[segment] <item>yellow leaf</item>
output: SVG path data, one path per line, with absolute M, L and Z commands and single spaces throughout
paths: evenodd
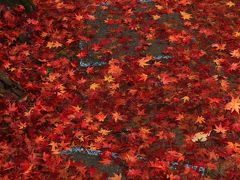
M 191 99 L 187 96 L 185 96 L 181 99 L 185 102 L 184 103 L 190 100 Z
M 102 128 L 98 131 L 98 132 L 102 134 L 103 135 L 108 135 L 111 131 L 106 130 Z
M 181 11 L 180 13 L 182 17 L 182 19 L 186 20 L 190 20 L 192 18 L 191 14 L 184 12 L 186 11 Z
M 160 16 L 158 15 L 152 15 L 153 19 L 156 20 L 160 19 Z
M 155 5 L 155 6 L 158 10 L 162 10 L 163 8 L 163 6 L 159 5 Z
M 236 38 L 240 38 L 240 31 L 237 31 L 233 33 L 233 36 Z
M 46 47 L 50 48 L 49 49 L 53 48 L 57 48 L 62 46 L 62 44 L 57 41 L 55 42 L 48 42 Z
M 54 43 L 54 46 L 55 48 L 62 47 L 62 44 L 57 41 Z
M 46 47 L 50 48 L 48 49 L 54 48 L 54 42 L 48 42 Z
M 232 98 L 231 102 L 227 103 L 225 106 L 225 110 L 231 110 L 231 112 L 235 111 L 239 114 L 240 105 L 240 101 L 239 97 L 235 98 Z
M 104 81 L 106 81 L 110 83 L 114 81 L 114 79 L 111 75 L 108 75 L 104 76 Z
M 57 147 L 58 147 L 57 143 L 52 141 L 49 145 L 52 147 L 51 150 L 52 152 L 56 152 L 57 151 Z
M 99 88 L 99 84 L 95 83 L 94 83 L 90 85 L 90 89 L 95 90 L 98 88 Z
M 231 2 L 233 1 L 229 1 L 225 4 L 230 8 L 232 7 L 235 6 L 235 3 Z
M 209 133 L 199 132 L 197 133 L 193 136 L 192 141 L 195 142 L 199 141 L 203 142 L 207 141 L 207 137 L 211 134 Z

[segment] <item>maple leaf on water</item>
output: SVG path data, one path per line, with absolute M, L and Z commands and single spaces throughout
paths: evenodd
M 231 112 L 235 111 L 239 114 L 240 105 L 240 101 L 239 97 L 235 98 L 232 97 L 231 102 L 227 103 L 225 106 L 225 110 L 231 110 Z
M 108 180 L 122 180 L 122 174 L 121 173 L 119 174 L 115 174 L 114 172 L 113 176 L 109 177 Z
M 236 49 L 232 51 L 231 51 L 230 55 L 231 53 L 231 57 L 240 58 L 240 49 Z

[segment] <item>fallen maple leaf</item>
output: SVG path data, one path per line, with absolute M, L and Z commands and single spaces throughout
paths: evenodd
M 95 90 L 98 88 L 99 88 L 99 84 L 98 83 L 94 83 L 90 85 L 90 89 Z
M 110 83 L 114 81 L 114 78 L 110 75 L 105 75 L 104 77 L 104 81 L 106 81 Z
M 236 4 L 231 1 L 229 1 L 225 4 L 230 8 L 236 6 L 234 5 Z
M 231 102 L 227 103 L 225 106 L 225 110 L 231 110 L 231 112 L 235 111 L 239 114 L 240 105 L 240 101 L 239 97 L 235 98 L 232 97 Z
M 108 73 L 112 75 L 113 77 L 117 77 L 121 75 L 123 70 L 118 66 L 114 64 L 111 64 L 109 68 Z
M 207 137 L 210 135 L 210 131 L 209 133 L 199 132 L 197 133 L 193 136 L 192 141 L 195 142 L 199 141 L 203 142 L 207 141 Z
M 190 20 L 192 18 L 191 14 L 187 13 L 184 11 L 180 11 L 180 13 L 183 19 L 186 20 Z
M 190 100 L 191 99 L 187 96 L 184 96 L 182 99 L 184 103 Z
M 196 121 L 195 122 L 200 124 L 205 123 L 205 118 L 201 116 L 198 116 Z
M 115 122 L 119 121 L 117 120 L 122 120 L 122 117 L 120 113 L 116 112 L 112 113 L 112 116 Z
M 216 49 L 217 50 L 221 51 L 225 50 L 226 44 L 219 44 L 215 43 L 211 45 L 213 46 L 212 47 Z
M 231 57 L 240 58 L 240 49 L 236 49 L 232 51 L 231 51 L 230 55 L 231 53 Z
M 142 58 L 138 61 L 139 63 L 140 68 L 141 67 L 147 66 L 150 65 L 146 63 L 149 62 L 151 59 L 152 61 L 152 56 L 148 55 L 148 56 Z
M 100 112 L 94 116 L 98 121 L 103 122 L 107 116 L 108 115 L 105 115 L 101 112 Z
M 217 131 L 215 132 L 220 133 L 225 134 L 227 130 L 228 129 L 223 128 L 221 122 L 218 127 L 216 124 L 215 127 L 214 131 Z
M 49 145 L 51 146 L 51 150 L 52 152 L 56 152 L 57 150 L 58 144 L 56 142 L 52 141 Z

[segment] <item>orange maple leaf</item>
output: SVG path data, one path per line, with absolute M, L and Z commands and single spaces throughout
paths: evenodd
M 230 55 L 231 53 L 231 57 L 240 58 L 240 49 L 236 49 L 232 51 L 231 51 Z
M 116 112 L 112 113 L 112 116 L 115 122 L 119 121 L 117 120 L 122 120 L 122 117 L 120 113 Z
M 181 11 L 180 13 L 182 17 L 182 19 L 186 20 L 190 20 L 192 18 L 191 14 L 184 12 L 186 11 Z
M 51 150 L 53 153 L 57 152 L 58 143 L 57 145 L 57 143 L 52 141 L 49 145 L 51 146 Z
M 221 44 L 213 43 L 215 44 L 210 45 L 217 50 L 221 51 L 225 50 L 226 44 Z
M 145 57 L 144 57 L 139 60 L 138 63 L 139 61 L 139 66 L 142 67 L 150 65 L 146 63 L 149 62 L 152 58 L 152 56 L 150 55 Z
M 218 127 L 216 124 L 215 127 L 214 131 L 217 131 L 215 132 L 225 134 L 227 130 L 226 128 L 225 130 L 224 126 L 223 128 L 221 122 Z
M 229 151 L 231 151 L 238 152 L 239 154 L 240 150 L 240 144 L 238 143 L 228 142 L 228 144 L 225 148 Z
M 200 124 L 205 123 L 205 118 L 201 116 L 198 116 L 196 121 L 195 122 L 195 123 L 199 123 Z
M 227 103 L 225 106 L 225 110 L 231 110 L 231 112 L 235 111 L 239 114 L 240 105 L 240 101 L 239 97 L 235 98 L 232 98 L 231 102 Z
M 111 64 L 109 68 L 108 73 L 112 75 L 113 77 L 117 77 L 121 75 L 123 70 L 118 66 L 114 64 Z
M 105 115 L 101 112 L 100 112 L 94 116 L 98 121 L 103 122 L 107 116 L 108 115 Z
M 98 83 L 94 83 L 90 85 L 90 89 L 95 90 L 98 88 L 99 88 L 99 84 Z
M 108 180 L 122 180 L 122 177 L 121 172 L 119 175 L 114 173 L 113 176 L 108 178 Z

